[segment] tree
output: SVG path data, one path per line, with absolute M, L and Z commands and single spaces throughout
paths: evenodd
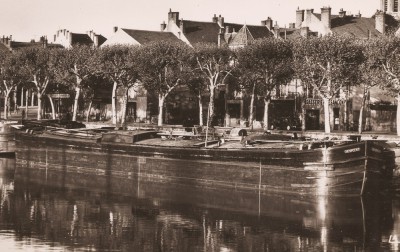
M 334 100 L 339 93 L 344 88 L 343 83 L 349 78 L 348 74 L 352 72 L 356 72 L 359 65 L 363 60 L 363 56 L 361 47 L 355 43 L 352 38 L 335 36 L 326 36 L 321 38 L 299 39 L 294 46 L 294 53 L 296 74 L 304 85 L 310 85 L 316 93 L 320 96 L 323 101 L 324 113 L 325 133 L 331 133 L 330 102 Z
M 100 49 L 99 54 L 101 65 L 101 71 L 105 77 L 109 79 L 113 82 L 112 101 L 112 118 L 113 124 L 117 123 L 116 99 L 117 89 L 122 88 L 124 93 L 121 111 L 122 112 L 121 119 L 121 125 L 124 125 L 126 120 L 126 115 L 128 96 L 128 90 L 139 83 L 139 71 L 137 61 L 139 47 L 135 46 L 116 45 L 114 46 L 108 46 Z
M 374 41 L 377 47 L 374 47 L 374 52 L 378 60 L 378 64 L 383 72 L 384 79 L 385 81 L 381 82 L 381 87 L 385 90 L 391 95 L 397 99 L 397 111 L 396 115 L 397 135 L 400 136 L 400 39 L 396 37 L 391 37 L 389 38 L 382 38 L 378 40 Z
M 271 100 L 272 91 L 276 89 L 278 85 L 286 83 L 292 79 L 293 73 L 291 66 L 292 54 L 291 44 L 284 40 L 279 40 L 272 38 L 267 38 L 265 39 L 257 40 L 253 43 L 242 49 L 237 52 L 238 63 L 238 67 L 243 75 L 242 80 L 243 87 L 250 93 L 252 98 L 250 107 L 252 109 L 254 97 L 256 91 L 264 97 L 264 112 L 263 121 L 265 129 L 269 127 L 268 116 L 270 111 L 268 111 Z M 252 110 L 249 115 L 253 114 Z M 252 116 L 250 120 L 253 120 Z
M 197 97 L 199 109 L 199 125 L 204 126 L 203 115 L 203 94 L 205 93 L 206 87 L 206 81 L 203 77 L 195 75 L 191 72 L 184 76 L 184 82 L 188 87 L 191 92 Z
M 70 84 L 75 93 L 74 104 L 73 109 L 72 120 L 76 121 L 78 109 L 78 105 L 79 99 L 81 95 L 81 91 L 84 80 L 88 79 L 98 71 L 98 64 L 95 57 L 96 49 L 91 46 L 81 45 L 77 45 L 69 49 L 59 50 L 59 54 L 57 58 L 58 73 L 58 77 L 64 78 L 64 81 L 70 81 L 72 76 L 74 80 Z
M 138 56 L 138 59 L 140 63 L 139 68 L 139 74 L 141 78 L 143 86 L 145 87 L 147 91 L 154 92 L 158 97 L 158 107 L 159 111 L 158 116 L 158 126 L 162 126 L 163 122 L 163 109 L 165 100 L 172 90 L 181 83 L 181 80 L 183 72 L 184 59 L 185 59 L 189 49 L 187 45 L 182 42 L 157 41 L 141 46 Z
M 1 89 L 4 94 L 4 118 L 7 120 L 10 109 L 10 96 L 13 90 L 15 93 L 17 86 L 24 81 L 24 77 L 21 70 L 21 65 L 19 61 L 18 62 L 18 58 L 15 54 L 7 53 L 3 53 L 0 58 L 0 71 Z
M 381 85 L 384 78 L 382 68 L 380 65 L 380 57 L 379 48 L 382 44 L 381 40 L 386 38 L 378 38 L 374 39 L 364 40 L 358 42 L 362 47 L 365 60 L 360 64 L 358 74 L 360 82 L 362 86 L 362 100 L 360 108 L 359 122 L 358 129 L 358 133 L 361 134 L 363 130 L 363 121 L 365 104 L 370 92 L 370 89 L 375 86 Z
M 215 91 L 218 84 L 226 84 L 225 80 L 231 73 L 234 68 L 235 57 L 233 52 L 227 47 L 218 47 L 217 45 L 208 43 L 199 43 L 194 45 L 194 47 L 190 54 L 188 62 L 192 73 L 207 81 L 207 87 L 209 94 L 209 99 L 208 116 L 213 122 L 214 116 L 214 105 Z
M 40 120 L 42 119 L 42 98 L 46 93 L 47 88 L 49 84 L 54 78 L 55 57 L 55 53 L 57 49 L 52 49 L 44 48 L 35 47 L 22 50 L 18 52 L 18 59 L 22 67 L 22 71 L 27 77 L 29 82 L 34 84 L 34 88 L 38 99 L 38 106 L 37 119 Z

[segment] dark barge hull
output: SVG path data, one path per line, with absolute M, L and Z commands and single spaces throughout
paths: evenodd
M 167 147 L 120 143 L 105 143 L 65 137 L 53 138 L 42 135 L 35 135 L 18 132 L 16 136 L 16 161 L 18 165 L 28 168 L 47 169 L 104 176 L 114 176 L 161 182 L 182 184 L 203 187 L 224 187 L 247 190 L 259 190 L 282 193 L 324 195 L 350 196 L 383 191 L 392 175 L 391 156 L 381 145 L 371 141 L 359 142 L 326 148 L 320 148 L 308 150 L 284 149 L 267 149 L 249 148 L 237 149 L 184 147 Z

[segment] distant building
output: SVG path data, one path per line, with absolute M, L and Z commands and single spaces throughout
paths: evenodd
M 113 33 L 102 46 L 105 46 L 117 44 L 140 45 L 146 44 L 150 42 L 157 41 L 167 41 L 176 42 L 181 41 L 176 37 L 175 37 L 173 33 L 168 32 L 152 31 L 144 30 L 130 29 L 114 27 L 113 29 Z
M 381 10 L 394 17 L 397 19 L 400 19 L 399 5 L 399 1 L 397 0 L 380 0 L 380 10 Z
M 65 48 L 69 48 L 75 45 L 87 45 L 92 46 L 96 48 L 100 47 L 107 39 L 103 36 L 92 31 L 88 31 L 85 35 L 85 33 L 74 33 L 69 31 L 65 29 L 60 29 L 62 30 L 58 30 L 54 36 L 54 43 L 57 44 L 61 45 Z
M 224 17 L 215 15 L 210 22 L 179 19 L 179 12 L 173 12 L 170 10 L 168 14 L 168 19 L 167 23 L 163 22 L 160 27 L 162 32 L 171 32 L 178 38 L 183 41 L 192 46 L 195 44 L 200 42 L 211 43 L 219 45 L 227 45 L 232 48 L 242 47 L 249 44 L 256 39 L 274 36 L 274 28 L 272 25 L 272 21 L 269 17 L 267 20 L 261 22 L 261 25 L 251 25 L 231 23 L 225 22 Z

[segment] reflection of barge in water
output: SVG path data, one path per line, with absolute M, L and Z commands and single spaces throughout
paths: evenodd
M 267 191 L 302 194 L 337 195 L 345 196 L 380 191 L 392 174 L 392 154 L 376 141 L 364 141 L 344 142 L 324 141 L 312 142 L 313 148 L 303 148 L 307 142 L 291 140 L 285 141 L 251 140 L 255 144 L 251 146 L 221 144 L 205 147 L 200 140 L 161 140 L 155 131 L 110 131 L 99 134 L 76 130 L 58 130 L 34 132 L 27 130 L 16 133 L 16 153 L 17 163 L 30 168 L 57 169 L 64 172 L 74 171 L 84 173 L 108 176 L 139 177 L 150 180 L 210 187 L 229 187 L 239 189 L 259 189 Z
M 364 197 L 344 198 L 336 198 L 324 196 L 302 197 L 295 195 L 266 194 L 260 191 L 243 191 L 202 188 L 197 188 L 190 185 L 178 186 L 168 183 L 153 183 L 134 179 L 98 176 L 76 173 L 63 173 L 55 170 L 25 169 L 17 165 L 15 175 L 16 198 L 25 204 L 17 204 L 18 222 L 33 215 L 46 216 L 45 227 L 52 226 L 41 230 L 54 231 L 45 233 L 57 242 L 72 242 L 64 234 L 56 231 L 75 227 L 79 236 L 78 241 L 84 242 L 89 246 L 101 239 L 114 245 L 121 244 L 126 246 L 133 241 L 143 244 L 144 240 L 154 239 L 153 246 L 158 248 L 162 244 L 182 244 L 194 246 L 201 244 L 208 248 L 199 250 L 210 251 L 224 245 L 234 251 L 252 247 L 253 251 L 264 251 L 266 246 L 272 251 L 314 251 L 318 248 L 323 251 L 370 251 L 378 251 L 385 234 L 391 229 L 391 221 L 392 215 L 390 201 L 384 201 L 383 197 L 375 198 Z M 120 230 L 112 233 L 114 239 L 106 239 L 109 230 Z M 124 247 L 128 251 L 145 250 L 138 247 Z M 179 251 L 200 251 L 185 247 Z M 91 227 L 91 232 L 84 232 L 86 227 Z M 77 215 L 66 214 L 72 210 Z M 102 232 L 96 232 L 95 226 L 99 228 Z

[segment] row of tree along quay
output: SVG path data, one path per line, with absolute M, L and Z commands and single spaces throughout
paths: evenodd
M 0 60 L 1 88 L 4 95 L 4 118 L 9 114 L 11 93 L 19 87 L 33 90 L 38 100 L 38 108 L 37 119 L 41 121 L 43 113 L 43 100 L 46 96 L 50 101 L 53 120 L 55 117 L 54 101 L 49 94 L 59 92 L 74 94 L 72 120 L 77 120 L 77 112 L 87 110 L 87 117 L 92 107 L 95 90 L 107 87 L 112 91 L 110 95 L 112 103 L 112 124 L 126 125 L 126 107 L 128 99 L 128 90 L 133 87 L 140 86 L 144 88 L 151 94 L 158 98 L 158 126 L 163 125 L 163 108 L 169 94 L 179 85 L 186 85 L 198 99 L 199 125 L 213 124 L 215 104 L 215 91 L 219 84 L 228 84 L 230 91 L 240 91 L 250 97 L 249 116 L 248 120 L 251 125 L 254 120 L 253 104 L 255 97 L 263 97 L 264 105 L 263 127 L 269 129 L 268 112 L 272 92 L 280 85 L 285 84 L 294 79 L 298 80 L 303 89 L 312 88 L 323 101 L 325 133 L 330 133 L 333 125 L 333 115 L 330 103 L 336 99 L 349 99 L 348 93 L 340 91 L 347 88 L 358 86 L 363 88 L 363 108 L 369 91 L 374 86 L 378 86 L 389 95 L 400 99 L 400 39 L 393 37 L 383 37 L 374 39 L 360 40 L 350 37 L 342 37 L 334 35 L 316 38 L 300 38 L 296 40 L 286 40 L 270 38 L 255 41 L 245 47 L 233 49 L 204 43 L 190 47 L 184 43 L 173 43 L 165 41 L 153 42 L 140 46 L 117 45 L 98 48 L 83 46 L 75 46 L 69 49 L 30 48 L 13 52 L 2 52 Z M 118 90 L 125 94 L 120 108 L 121 116 L 117 118 L 116 94 Z M 397 106 L 397 131 L 400 135 L 400 106 Z M 203 104 L 208 104 L 207 123 L 203 118 Z M 359 133 L 362 131 L 363 110 L 360 110 Z M 303 119 L 301 128 L 305 131 L 305 123 Z

